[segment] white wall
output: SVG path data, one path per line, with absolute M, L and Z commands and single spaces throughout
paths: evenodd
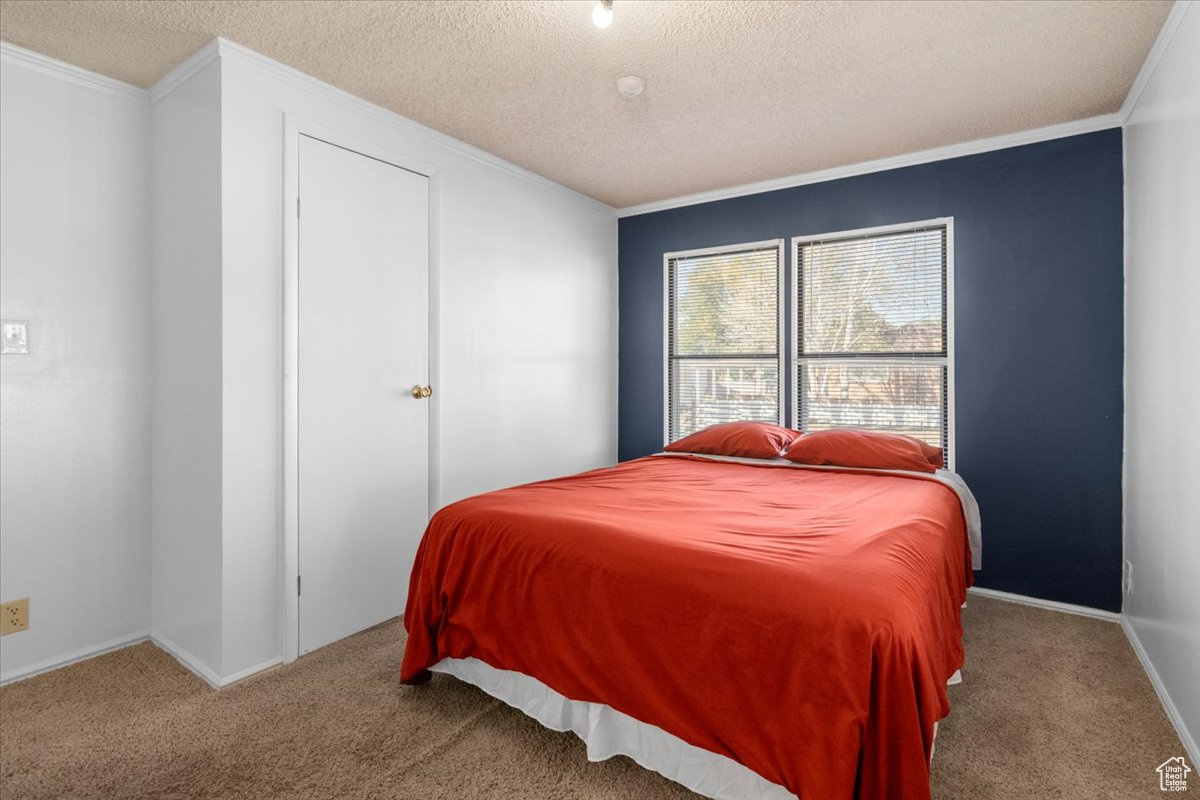
M 285 111 L 437 169 L 435 258 L 439 266 L 435 306 L 436 375 L 434 401 L 437 505 L 482 491 L 612 463 L 616 456 L 616 220 L 612 211 L 581 196 L 481 160 L 395 116 L 366 108 L 297 74 L 237 49 L 222 60 L 223 418 L 224 674 L 230 675 L 279 656 L 281 500 L 283 150 Z
M 151 252 L 152 364 L 152 471 L 150 483 L 153 539 L 153 636 L 211 680 L 221 668 L 222 488 L 221 363 L 220 63 L 212 62 L 152 106 Z
M 617 223 L 611 209 L 230 44 L 214 42 L 147 93 L 5 45 L 2 240 L 4 317 L 31 318 L 36 354 L 4 357 L 2 596 L 31 596 L 31 630 L 0 642 L 4 678 L 147 633 L 211 681 L 225 682 L 282 656 L 282 353 L 283 119 L 289 113 L 436 169 L 434 318 L 433 505 L 499 487 L 612 463 L 616 457 Z
M 228 43 L 212 43 L 147 92 L 6 45 L 3 75 L 3 315 L 31 319 L 35 355 L 3 360 L 3 522 L 1 590 L 4 599 L 31 596 L 31 630 L 0 641 L 4 679 L 148 633 L 214 684 L 270 664 L 282 656 L 282 334 L 283 136 L 285 111 L 418 162 L 437 172 L 434 307 L 434 505 L 493 488 L 608 464 L 616 459 L 616 219 L 611 209 Z
M 146 634 L 150 625 L 150 531 L 146 488 L 149 456 L 147 249 L 148 112 L 138 98 L 76 84 L 26 66 L 5 55 L 0 77 L 0 316 L 29 319 L 32 354 L 0 356 L 0 599 L 30 598 L 30 629 L 0 639 L 0 677 L 5 680 Z
M 1126 210 L 1127 217 L 1126 312 L 1125 546 L 1134 581 L 1124 609 L 1137 640 L 1168 693 L 1195 758 L 1195 736 L 1200 733 L 1200 9 L 1193 3 L 1186 11 L 1168 47 L 1133 108 L 1125 130 Z

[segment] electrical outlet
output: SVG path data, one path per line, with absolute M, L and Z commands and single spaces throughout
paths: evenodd
M 1126 595 L 1133 595 L 1133 566 L 1131 561 L 1127 560 L 1124 563 L 1124 591 Z
M 23 598 L 0 605 L 0 636 L 23 631 L 29 628 L 28 598 Z

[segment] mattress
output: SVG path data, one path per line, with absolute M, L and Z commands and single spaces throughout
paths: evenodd
M 588 473 L 490 493 L 452 504 L 435 515 L 417 553 L 405 621 L 409 636 L 400 678 L 412 684 L 427 680 L 430 668 L 475 659 L 476 679 L 489 668 L 530 678 L 558 696 L 541 695 L 540 703 L 588 703 L 556 710 L 560 726 L 615 712 L 670 735 L 676 741 L 739 765 L 766 782 L 801 797 L 918 798 L 927 796 L 935 723 L 950 710 L 945 683 L 962 667 L 961 609 L 978 555 L 977 514 L 965 488 L 950 475 L 800 468 L 764 462 L 746 464 L 707 458 L 651 457 Z M 720 796 L 722 777 L 708 794 Z

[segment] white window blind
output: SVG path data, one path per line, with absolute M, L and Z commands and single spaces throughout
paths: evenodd
M 795 367 L 793 371 L 794 425 L 807 432 L 840 427 L 854 427 L 905 434 L 944 448 L 947 466 L 951 457 L 951 402 L 948 243 L 949 219 L 900 227 L 795 239 L 793 284 L 796 292 Z
M 664 425 L 665 441 L 671 442 L 716 423 L 743 420 L 782 422 L 781 318 L 781 291 L 782 241 L 774 241 L 717 249 L 665 254 L 665 383 L 667 396 Z

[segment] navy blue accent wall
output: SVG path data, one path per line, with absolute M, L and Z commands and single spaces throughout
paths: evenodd
M 1121 130 L 1114 129 L 986 153 L 625 218 L 619 223 L 619 459 L 625 460 L 657 452 L 663 443 L 662 280 L 664 252 L 832 232 L 950 216 L 955 220 L 956 465 L 981 503 L 985 557 L 976 582 L 980 586 L 1115 611 L 1119 610 L 1122 544 L 1123 286 L 1123 182 Z

